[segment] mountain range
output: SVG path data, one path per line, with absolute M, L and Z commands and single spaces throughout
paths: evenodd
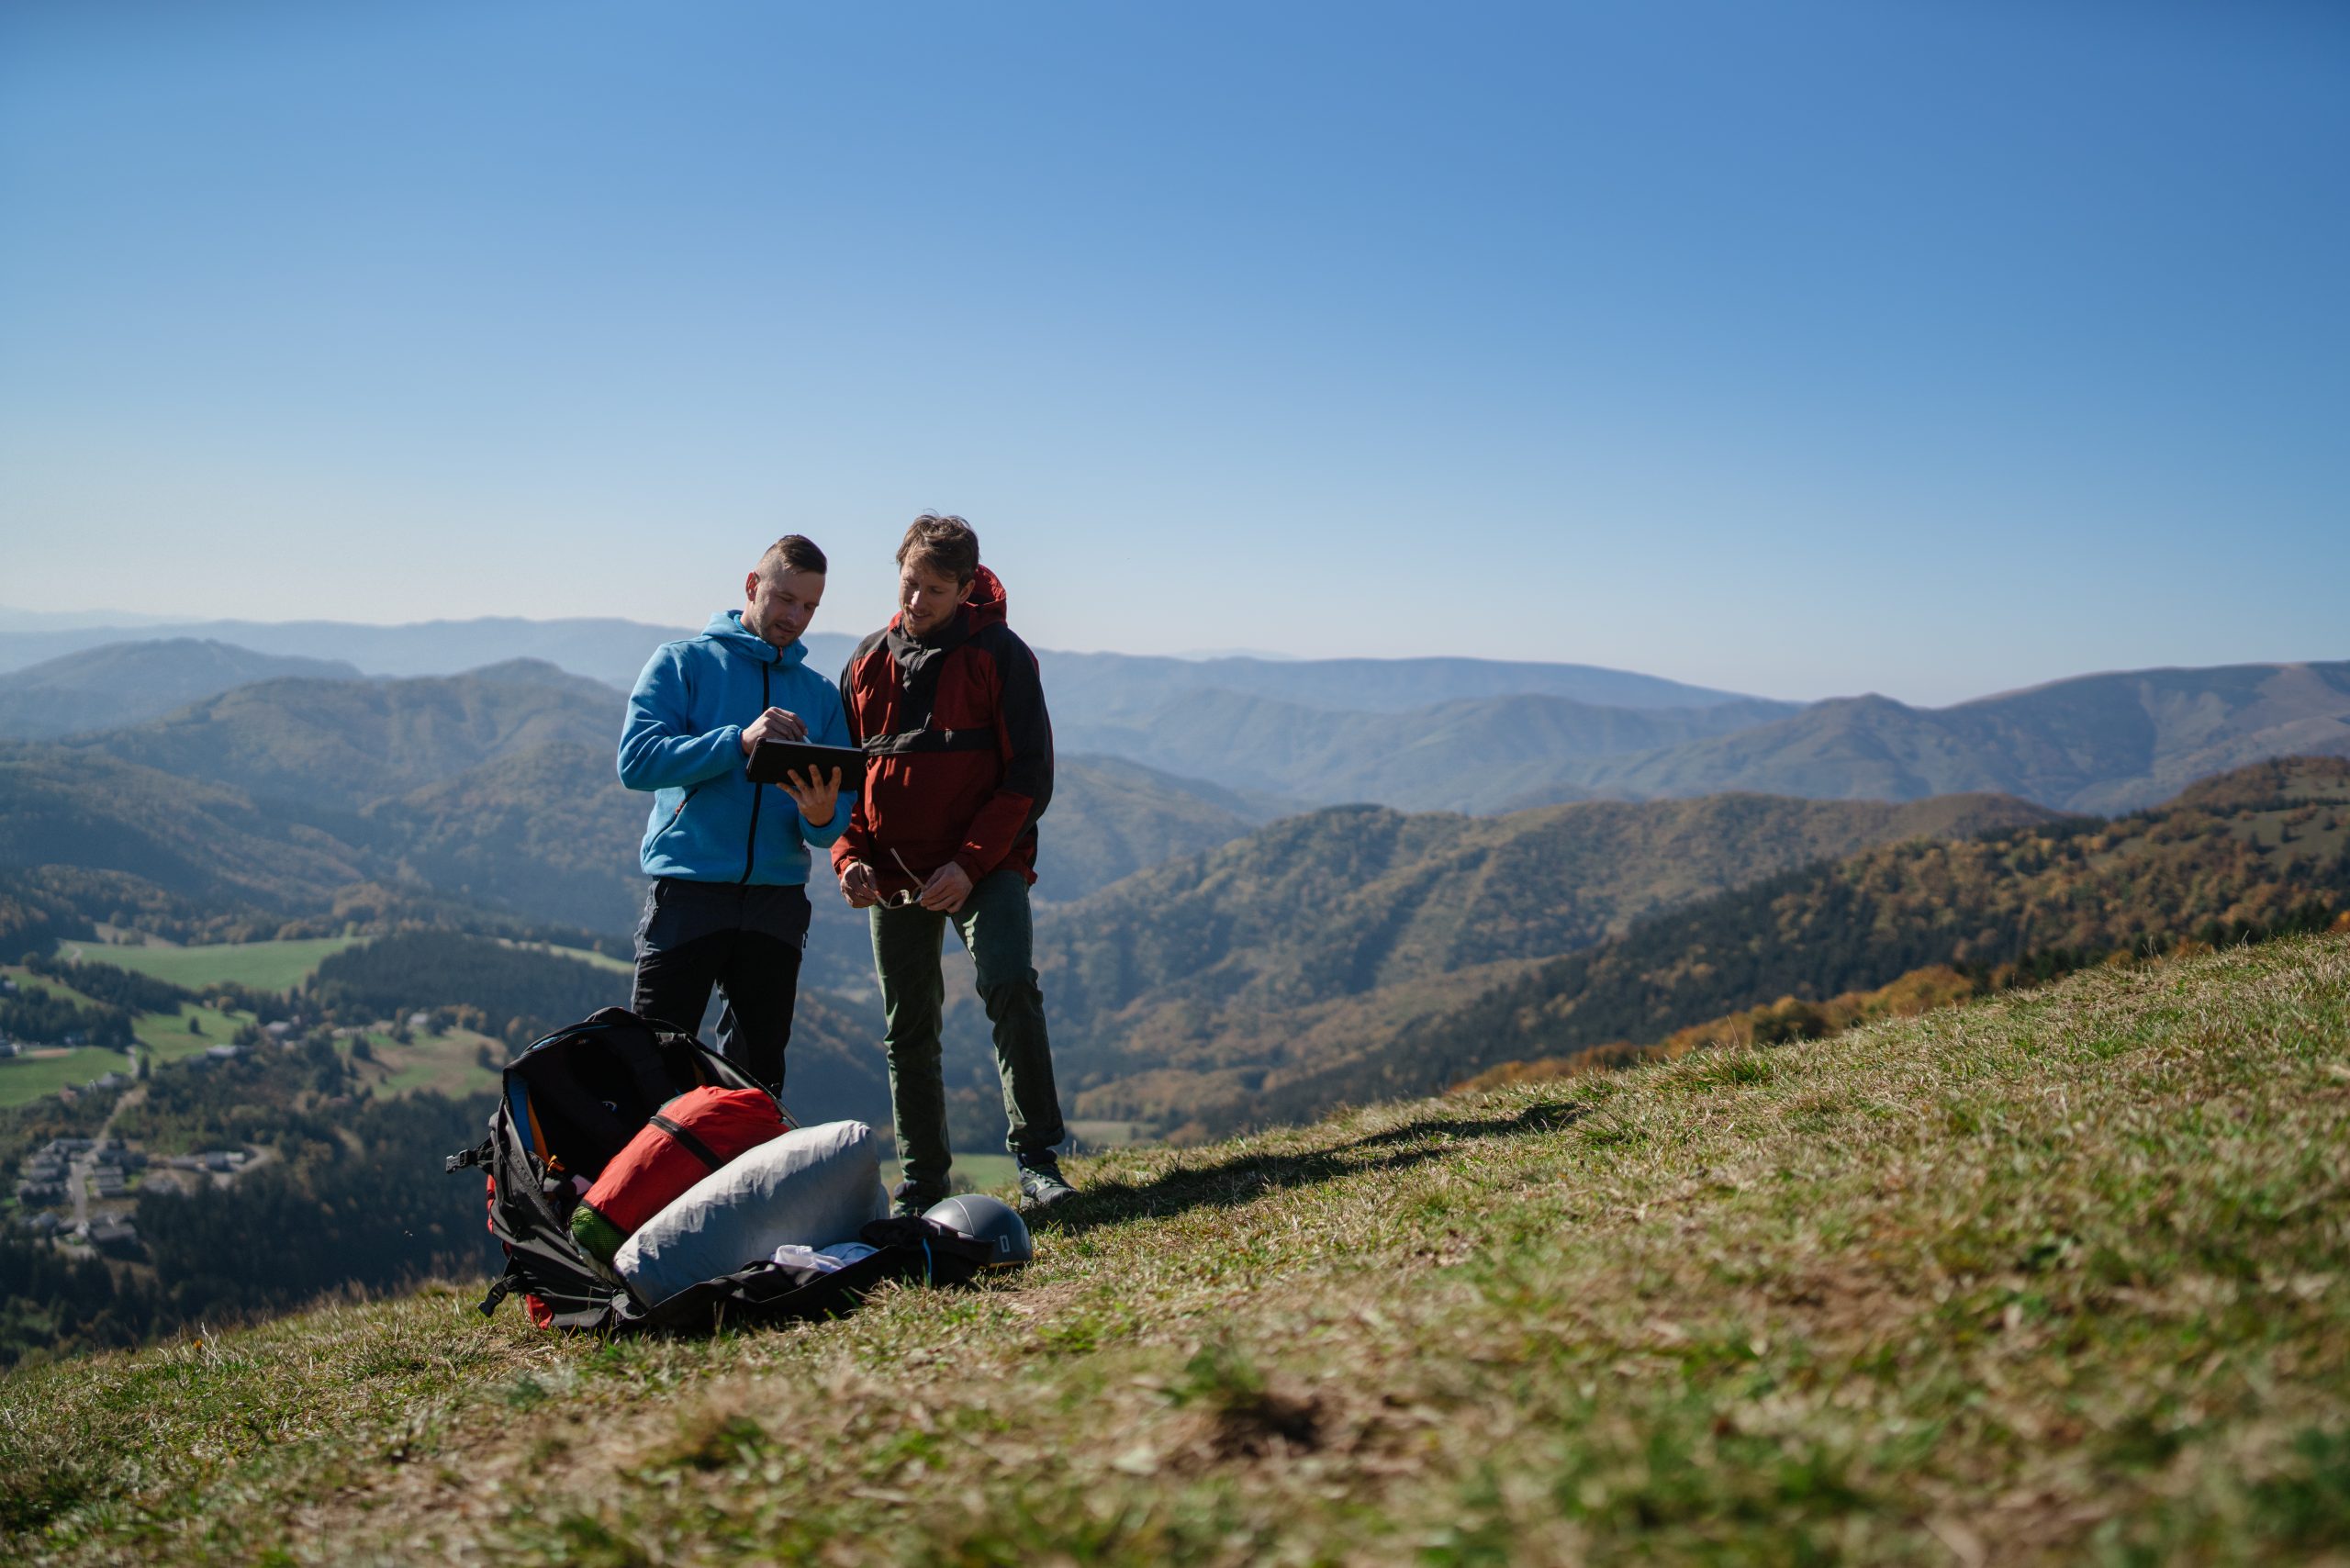
M 1353 708 L 1326 711 L 1282 696 L 1186 685 L 1220 662 L 1297 675 L 1292 691 L 1326 691 L 1312 661 L 1207 661 L 1180 677 L 1144 660 L 1158 688 L 1120 698 L 1097 661 L 1096 711 L 1127 704 L 1125 718 L 1062 719 L 1059 785 L 1045 827 L 1037 946 L 1074 1110 L 1190 1134 L 1317 1110 L 1371 1082 L 1400 1093 L 1500 1063 L 1695 1023 L 1760 1001 L 1886 985 L 1893 961 L 1974 963 L 2059 942 L 2056 925 L 2013 926 L 2014 914 L 2112 883 L 2090 845 L 2098 824 L 2056 821 L 2054 808 L 2118 810 L 2158 789 L 2281 749 L 2350 753 L 2350 664 L 2270 666 L 2098 676 L 1933 711 L 1863 697 L 1796 711 L 1711 692 L 1613 708 L 1559 694 L 1479 695 L 1382 711 L 1359 670 Z M 362 677 L 351 666 L 275 674 L 285 655 L 164 640 L 74 655 L 90 677 L 64 706 L 74 716 L 135 712 L 216 680 L 235 683 L 126 723 L 0 745 L 0 868 L 53 867 L 24 929 L 53 929 L 57 902 L 114 924 L 244 911 L 250 929 L 344 912 L 411 923 L 457 910 L 624 939 L 642 895 L 634 852 L 647 806 L 611 773 L 623 698 L 612 686 L 538 660 L 514 659 L 453 676 Z M 2154 931 L 2247 908 L 2296 881 L 2270 862 L 2308 822 L 2246 818 L 2261 854 L 2221 856 L 2231 826 L 2207 789 L 2165 818 L 2192 842 L 2121 899 Z M 819 865 L 807 983 L 836 996 L 834 1046 L 871 1033 L 869 955 L 861 920 L 832 896 Z M 1495 806 L 1547 790 L 1655 797 L 1576 800 L 1483 816 L 1359 804 L 1297 810 L 1326 790 Z M 957 1008 L 951 1070 L 974 1105 L 993 1094 L 983 1026 L 968 1004 Z M 1848 892 L 1890 876 L 1924 887 L 1961 862 L 1970 879 L 1959 891 L 1871 903 Z M 1398 660 L 1398 691 L 1509 677 Z M 17 673 L 16 693 L 74 689 L 56 669 Z M 2122 826 L 2113 842 L 2150 854 L 2172 829 Z M 2009 866 L 2070 866 L 2065 882 L 2035 882 Z M 2118 941 L 2111 921 L 2082 928 L 2081 943 Z M 1678 976 L 1663 1002 L 1639 989 L 1659 974 Z M 1828 912 L 1788 927 L 1783 901 Z M 1084 753 L 1070 743 L 1125 745 L 1142 757 Z
M 1914 799 L 1961 790 L 1996 790 L 2065 810 L 2108 813 L 2132 810 L 2166 799 L 2195 780 L 2273 756 L 2350 754 L 2350 661 L 2150 670 L 2087 676 L 1937 710 L 1914 709 L 1878 695 L 1827 701 L 1775 721 L 1638 756 L 1604 758 L 1569 770 L 1561 781 L 1573 791 L 1647 798 L 1703 795 L 1725 789 L 1751 789 L 1822 798 Z
M 2198 778 L 2270 756 L 2350 754 L 2350 662 L 2262 665 L 2094 675 L 1933 710 L 1871 695 L 1796 706 L 1584 666 L 1434 658 L 1382 660 L 1172 659 L 1046 652 L 1040 655 L 1062 750 L 1118 758 L 1185 781 L 1184 791 L 1248 801 L 1245 817 L 1364 800 L 1404 809 L 1493 812 L 1574 800 L 1685 798 L 1739 790 L 1810 798 L 1905 800 L 1988 790 L 2067 811 L 2120 812 L 2164 799 Z M 29 739 L 156 722 L 175 703 L 196 702 L 180 725 L 220 723 L 236 705 L 225 699 L 279 654 L 167 640 L 98 647 L 0 678 L 0 733 Z M 281 627 L 279 640 L 329 645 L 397 664 L 528 643 L 579 660 L 581 649 L 613 652 L 595 679 L 544 658 L 493 663 L 479 678 L 572 688 L 579 713 L 604 703 L 665 629 L 619 622 L 455 623 L 444 628 Z M 437 763 L 399 752 L 373 763 L 415 785 L 445 776 Z M 846 637 L 811 636 L 811 657 L 821 669 L 845 654 Z M 372 724 L 366 745 L 407 745 L 387 709 Z M 180 742 L 164 728 L 140 736 L 167 766 Z M 264 790 L 270 746 L 240 763 Z M 602 746 L 610 731 L 569 725 L 567 739 Z M 386 791 L 349 782 L 324 788 L 343 800 Z M 319 674 L 353 680 L 357 659 Z
M 509 914 L 613 936 L 631 931 L 643 888 L 635 856 L 649 801 L 621 787 L 611 763 L 623 700 L 612 689 L 536 661 L 513 661 L 460 676 L 406 679 L 283 678 L 234 687 L 141 722 L 47 743 L 0 743 L 0 866 L 66 865 L 132 873 L 180 897 L 292 913 L 324 907 L 336 888 L 356 882 L 409 883 Z M 1044 857 L 1046 895 L 1074 900 L 1147 865 L 1224 843 L 1280 814 L 1288 802 L 1167 776 L 1129 761 L 1072 755 L 1060 758 L 1050 837 Z M 811 976 L 852 987 L 870 983 L 863 922 L 831 895 L 827 868 L 818 857 Z
M 1048 689 L 1062 714 L 1107 721 L 1135 717 L 1191 690 L 1221 689 L 1320 707 L 1393 711 L 1452 700 L 1523 694 L 1559 696 L 1592 704 L 1636 708 L 1713 705 L 1740 696 L 1636 673 L 1573 664 L 1511 662 L 1445 657 L 1307 660 L 1239 655 L 1204 659 L 1038 650 Z M 371 676 L 450 675 L 515 659 L 537 659 L 626 690 L 656 644 L 699 631 L 613 619 L 484 619 L 386 625 L 328 622 L 233 622 L 0 630 L 0 673 L 68 657 L 110 644 L 189 639 L 220 642 L 262 653 L 347 662 Z M 829 673 L 838 670 L 866 629 L 811 632 L 806 638 L 811 667 Z
M 1316 803 L 1371 801 L 1410 810 L 1493 811 L 1508 809 L 1550 786 L 1575 764 L 1644 755 L 1699 739 L 1733 734 L 1788 715 L 1793 705 L 1750 700 L 1652 708 L 1608 707 L 1543 694 L 1473 698 L 1397 711 L 1315 709 L 1280 699 L 1211 689 L 1186 691 L 1144 715 L 1116 722 L 1059 720 L 1056 731 L 1065 745 L 1125 757 L 1175 773 L 1202 775 Z

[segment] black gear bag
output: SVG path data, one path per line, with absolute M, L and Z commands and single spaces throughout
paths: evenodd
M 503 1093 L 483 1143 L 446 1159 L 451 1173 L 480 1166 L 487 1171 L 488 1229 L 504 1249 L 508 1267 L 479 1305 L 487 1316 L 509 1292 L 521 1292 L 532 1321 L 542 1327 L 618 1333 L 648 1328 L 709 1328 L 726 1322 L 823 1318 L 849 1312 L 877 1285 L 890 1280 L 947 1284 L 968 1282 L 991 1258 L 987 1248 L 934 1221 L 894 1217 L 867 1225 L 861 1238 L 877 1251 L 831 1272 L 760 1261 L 688 1288 L 648 1308 L 617 1272 L 595 1260 L 574 1238 L 567 1225 L 579 1193 L 666 1102 L 700 1085 L 769 1092 L 726 1058 L 693 1039 L 614 1006 L 534 1042 L 503 1070 Z

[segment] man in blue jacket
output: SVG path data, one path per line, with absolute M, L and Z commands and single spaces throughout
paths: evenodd
M 807 538 L 790 534 L 770 547 L 745 580 L 744 607 L 716 614 L 699 636 L 666 644 L 655 652 L 632 691 L 617 763 L 621 783 L 656 796 L 641 848 L 642 869 L 653 879 L 636 933 L 633 1011 L 687 1034 L 697 1031 L 714 985 L 726 1002 L 718 1028 L 722 1050 L 759 1081 L 780 1089 L 811 911 L 805 890 L 811 846 L 829 847 L 846 825 L 851 804 L 838 775 L 768 788 L 746 778 L 747 758 L 763 737 L 852 746 L 836 686 L 805 667 L 802 634 L 822 600 L 826 570 L 825 555 Z

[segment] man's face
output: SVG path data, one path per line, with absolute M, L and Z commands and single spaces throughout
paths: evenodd
M 785 647 L 804 633 L 820 604 L 827 579 L 823 574 L 787 569 L 771 575 L 754 571 L 745 581 L 746 604 L 743 618 L 745 628 L 778 648 Z
M 902 629 L 917 637 L 926 636 L 946 626 L 960 604 L 965 586 L 952 577 L 918 563 L 909 562 L 901 566 L 899 589 Z

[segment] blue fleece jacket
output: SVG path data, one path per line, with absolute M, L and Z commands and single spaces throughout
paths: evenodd
M 829 847 L 846 825 L 858 779 L 845 779 L 831 822 L 810 824 L 782 789 L 750 782 L 740 734 L 769 705 L 799 714 L 814 744 L 852 746 L 836 685 L 805 667 L 806 647 L 799 640 L 779 650 L 743 628 L 739 610 L 715 614 L 700 635 L 664 644 L 651 656 L 631 695 L 618 756 L 618 776 L 627 788 L 656 793 L 640 853 L 646 875 L 713 882 L 799 885 L 809 878 L 809 846 Z

